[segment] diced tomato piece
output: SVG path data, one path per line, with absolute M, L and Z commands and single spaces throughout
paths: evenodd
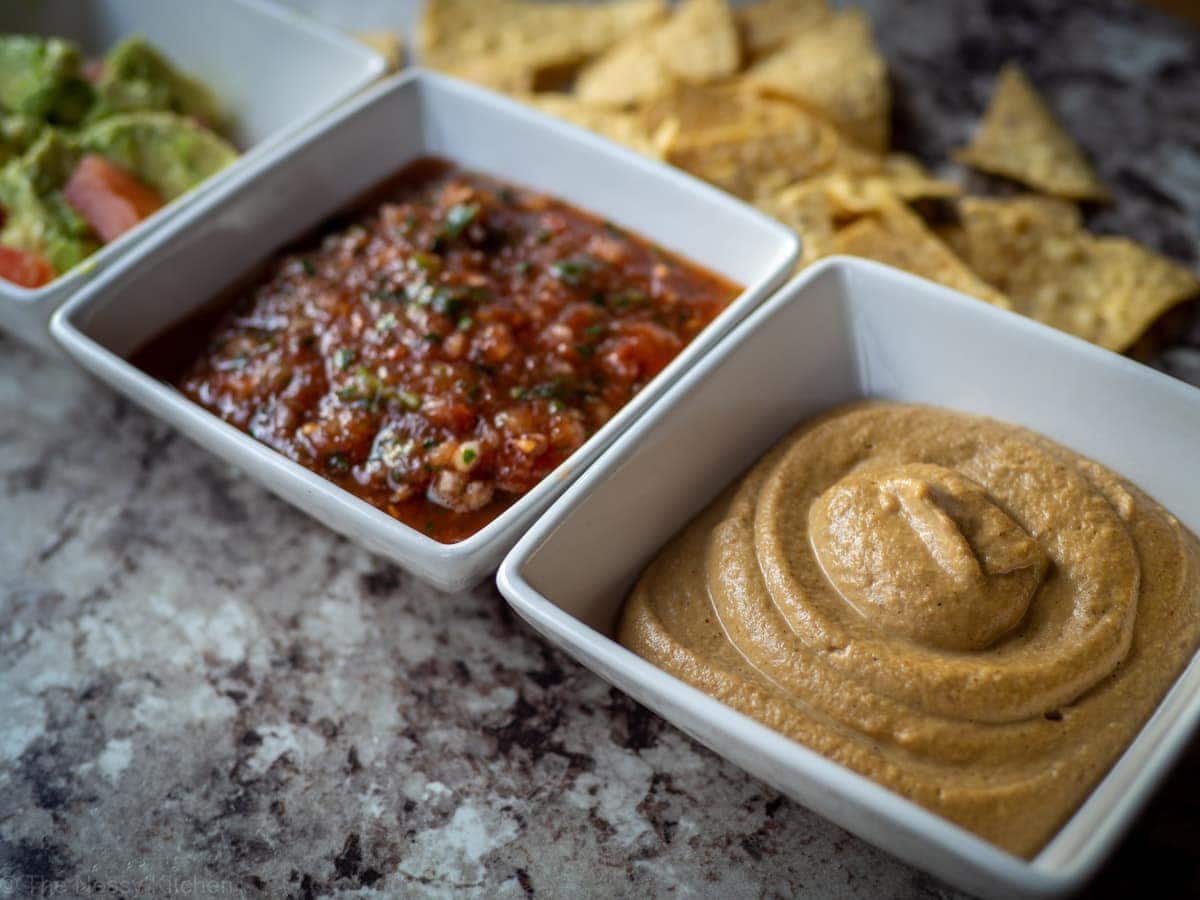
M 143 184 L 125 170 L 99 155 L 88 154 L 81 160 L 64 188 L 64 195 L 67 201 L 88 223 L 104 243 L 111 242 L 163 206 L 162 198 L 153 190 Z
M 48 283 L 55 278 L 55 272 L 49 263 L 37 253 L 6 246 L 0 245 L 0 278 L 27 288 L 36 288 Z
M 617 321 L 611 328 L 619 336 L 606 343 L 602 363 L 612 377 L 629 381 L 647 381 L 663 369 L 682 348 L 682 341 L 670 331 L 651 322 L 639 321 Z
M 85 79 L 93 84 L 97 84 L 104 78 L 106 67 L 105 59 L 100 58 L 87 60 L 83 65 L 82 69 L 82 73 Z

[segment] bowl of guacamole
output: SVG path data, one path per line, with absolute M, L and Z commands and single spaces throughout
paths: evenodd
M 205 84 L 177 68 L 165 54 L 140 35 L 128 36 L 101 58 L 88 59 L 77 44 L 59 37 L 0 33 L 0 279 L 23 288 L 39 288 L 74 268 L 172 201 L 235 161 L 239 154 L 225 135 L 227 123 L 220 99 Z

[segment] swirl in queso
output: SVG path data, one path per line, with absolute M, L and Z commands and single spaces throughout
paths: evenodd
M 1101 466 L 1028 430 L 989 419 L 929 407 L 874 403 L 837 408 L 795 430 L 676 537 L 646 569 L 625 605 L 619 639 L 643 657 L 741 711 L 1018 855 L 1035 854 L 1075 810 L 1136 734 L 1200 643 L 1200 542 L 1170 514 L 1133 485 Z

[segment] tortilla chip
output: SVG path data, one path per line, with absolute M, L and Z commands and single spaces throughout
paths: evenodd
M 960 223 L 950 222 L 930 226 L 932 233 L 972 268 L 968 253 L 968 247 L 965 229 Z
M 924 166 L 913 157 L 902 153 L 890 153 L 885 158 L 883 172 L 892 183 L 899 194 L 906 200 L 937 198 L 949 198 L 961 195 L 962 191 L 961 185 L 932 176 Z
M 806 29 L 822 21 L 832 14 L 827 0 L 760 0 L 752 5 L 737 9 L 735 16 L 740 29 L 745 52 L 753 59 L 775 50 Z
M 862 13 L 854 12 L 833 16 L 800 33 L 777 52 L 750 68 L 746 76 L 748 83 L 765 93 L 795 102 L 825 117 L 846 135 L 871 151 L 883 153 L 888 147 L 891 99 L 886 67 L 872 36 L 869 20 Z
M 539 75 L 561 67 L 578 65 L 609 48 L 626 36 L 648 27 L 666 14 L 665 0 L 620 0 L 600 5 L 522 2 L 518 0 L 428 0 L 417 30 L 417 45 L 422 63 L 457 76 L 478 80 L 490 86 L 513 84 L 535 87 Z
M 825 186 L 837 216 L 847 218 L 873 213 L 899 201 L 908 202 L 924 199 L 957 197 L 962 191 L 958 185 L 930 177 L 914 159 L 894 153 L 884 160 L 880 172 L 836 170 L 824 178 Z
M 654 130 L 668 121 L 675 121 L 682 133 L 698 133 L 735 125 L 754 116 L 758 107 L 757 98 L 748 95 L 736 84 L 725 83 L 703 86 L 680 84 L 667 94 L 641 105 L 639 114 L 646 129 Z
M 834 170 L 856 173 L 881 172 L 885 161 L 843 139 L 829 123 L 792 103 L 766 97 L 733 83 L 699 87 L 685 85 L 645 106 L 640 113 L 645 130 L 665 138 L 665 159 L 751 202 L 775 194 L 792 183 Z
M 405 59 L 404 43 L 401 35 L 394 31 L 381 30 L 377 31 L 365 31 L 355 32 L 353 36 L 362 43 L 381 55 L 385 60 L 388 71 L 396 71 L 403 66 Z
M 634 113 L 584 103 L 569 95 L 561 94 L 539 94 L 517 98 L 551 115 L 560 118 L 624 145 L 644 155 L 656 158 L 662 158 L 661 140 L 652 132 L 645 129 L 640 118 Z
M 1012 198 L 990 198 L 966 197 L 958 204 L 965 261 L 983 278 L 994 285 L 1019 286 L 1030 281 L 1030 273 L 1025 270 L 1041 266 L 1043 260 L 1068 259 L 1076 250 L 1082 231 L 1081 216 L 1074 204 L 1054 198 L 1034 195 L 1025 195 Z
M 666 157 L 668 161 L 717 186 L 747 200 L 781 189 L 794 181 L 803 179 L 828 166 L 832 149 L 825 132 L 809 125 L 759 132 L 728 132 L 719 139 L 696 145 L 668 147 Z
M 833 252 L 860 256 L 894 266 L 1006 309 L 1011 309 L 1012 305 L 1006 297 L 979 277 L 925 226 L 918 216 L 901 203 L 886 205 L 878 214 L 862 219 L 835 233 L 832 243 Z
M 443 72 L 498 92 L 513 95 L 525 94 L 535 92 L 537 72 L 521 61 L 502 56 L 482 56 L 482 57 L 453 65 L 439 67 Z
M 824 186 L 818 179 L 792 185 L 776 193 L 762 197 L 755 204 L 760 210 L 793 229 L 801 239 L 801 255 L 798 267 L 803 267 L 832 252 L 834 229 L 833 210 Z
M 958 160 L 979 170 L 1013 179 L 1042 192 L 1072 200 L 1106 200 L 1109 192 L 1090 166 L 1081 150 L 1059 123 L 1017 64 L 1008 63 L 1001 71 L 987 111 L 971 142 L 955 154 Z
M 703 84 L 731 76 L 739 70 L 741 47 L 734 18 L 726 0 L 683 0 L 669 21 L 658 30 L 655 36 L 655 46 L 658 57 L 679 78 L 690 83 Z
M 688 117 L 674 120 L 678 126 L 665 150 L 665 158 L 672 163 L 732 193 L 750 201 L 780 190 L 790 184 L 828 170 L 837 158 L 840 140 L 836 132 L 821 120 L 789 104 L 752 99 L 742 107 L 732 100 L 731 107 L 737 114 L 720 117 L 718 124 L 698 129 Z
M 594 104 L 617 106 L 627 106 L 648 101 L 667 93 L 677 84 L 677 77 L 656 53 L 657 31 L 652 30 L 627 37 L 584 68 L 575 83 L 575 94 L 583 101 Z
M 1007 199 L 965 198 L 959 206 L 968 262 L 986 279 L 1011 297 L 1016 311 L 1110 349 L 1121 352 L 1133 345 L 1152 323 L 1173 306 L 1200 292 L 1200 280 L 1193 272 L 1126 238 L 1093 236 L 1082 227 L 1077 209 L 1072 204 L 1047 198 L 1030 196 Z

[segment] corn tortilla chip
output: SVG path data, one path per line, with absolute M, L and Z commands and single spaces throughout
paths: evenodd
M 737 9 L 735 14 L 747 55 L 754 58 L 775 50 L 806 29 L 829 17 L 832 13 L 827 0 L 761 0 L 751 5 Z
M 749 95 L 735 83 L 728 83 L 700 86 L 682 83 L 669 93 L 641 105 L 639 115 L 647 129 L 657 128 L 669 120 L 675 121 L 683 133 L 698 133 L 735 125 L 757 116 L 765 105 L 758 102 L 758 98 Z
M 677 78 L 656 52 L 657 31 L 652 30 L 629 36 L 582 69 L 575 83 L 575 94 L 583 101 L 594 104 L 617 106 L 628 106 L 648 101 L 667 93 L 677 84 Z
M 665 158 L 672 163 L 747 200 L 771 194 L 790 184 L 830 169 L 838 158 L 841 138 L 826 123 L 789 104 L 773 104 L 760 102 L 741 108 L 739 116 L 726 118 L 719 124 L 706 128 L 688 128 L 685 120 L 676 120 L 679 126 L 665 149 Z
M 641 108 L 644 129 L 667 138 L 664 144 L 666 160 L 752 202 L 773 195 L 794 182 L 834 170 L 855 173 L 881 172 L 885 164 L 882 157 L 868 153 L 845 139 L 825 121 L 795 104 L 762 96 L 733 82 L 701 87 L 687 85 Z
M 661 159 L 660 141 L 653 132 L 646 130 L 638 116 L 630 112 L 586 104 L 569 95 L 563 94 L 540 94 L 518 98 L 550 115 L 560 118 L 622 144 L 647 156 Z
M 773 194 L 759 198 L 755 205 L 761 210 L 794 230 L 801 239 L 801 255 L 798 267 L 803 267 L 832 252 L 834 229 L 833 211 L 824 185 L 817 179 L 789 186 Z
M 1027 277 L 1023 272 L 1028 263 L 1040 267 L 1040 260 L 1067 259 L 1075 253 L 1082 230 L 1081 217 L 1074 203 L 1034 194 L 1010 198 L 964 197 L 959 204 L 959 215 L 965 261 L 984 279 L 995 285 L 1018 283 Z
M 868 19 L 860 12 L 838 14 L 800 33 L 777 52 L 751 67 L 746 76 L 748 83 L 767 94 L 788 99 L 825 117 L 846 135 L 871 151 L 882 154 L 888 147 L 891 99 L 885 64 L 875 44 Z
M 1011 297 L 1016 311 L 1112 350 L 1122 351 L 1132 346 L 1154 321 L 1176 304 L 1200 293 L 1200 279 L 1191 271 L 1126 238 L 1093 236 L 1082 227 L 1078 212 L 1072 204 L 1041 197 L 1022 197 L 1007 199 L 965 198 L 959 206 L 968 262 L 984 277 Z
M 405 53 L 403 39 L 399 32 L 384 30 L 355 32 L 353 36 L 362 43 L 378 53 L 384 58 L 387 65 L 388 71 L 396 71 L 403 66 L 405 59 Z
M 726 0 L 683 0 L 669 21 L 658 30 L 655 36 L 655 52 L 669 70 L 684 81 L 701 84 L 718 80 L 736 74 L 740 65 L 741 49 L 735 21 Z
M 910 202 L 922 199 L 957 197 L 962 191 L 958 185 L 930 177 L 912 158 L 890 155 L 883 162 L 881 171 L 836 170 L 824 178 L 825 187 L 837 216 L 841 218 L 850 218 L 876 212 L 899 201 Z
M 1108 200 L 1108 191 L 1090 166 L 1082 151 L 1061 125 L 1017 64 L 1008 63 L 1001 71 L 987 111 L 971 142 L 955 154 L 958 160 L 979 170 L 1015 180 L 1044 193 L 1072 200 Z
M 902 204 L 894 203 L 886 206 L 875 215 L 861 219 L 835 233 L 832 243 L 833 251 L 872 259 L 900 268 L 1006 309 L 1011 309 L 1011 304 L 1004 295 L 981 279 L 924 225 L 918 216 Z
M 554 68 L 579 64 L 611 47 L 624 37 L 651 25 L 666 14 L 665 0 L 618 0 L 600 5 L 526 2 L 519 0 L 427 0 L 417 31 L 417 44 L 422 63 L 461 77 L 481 79 L 491 86 L 507 83 L 536 84 L 538 75 Z

